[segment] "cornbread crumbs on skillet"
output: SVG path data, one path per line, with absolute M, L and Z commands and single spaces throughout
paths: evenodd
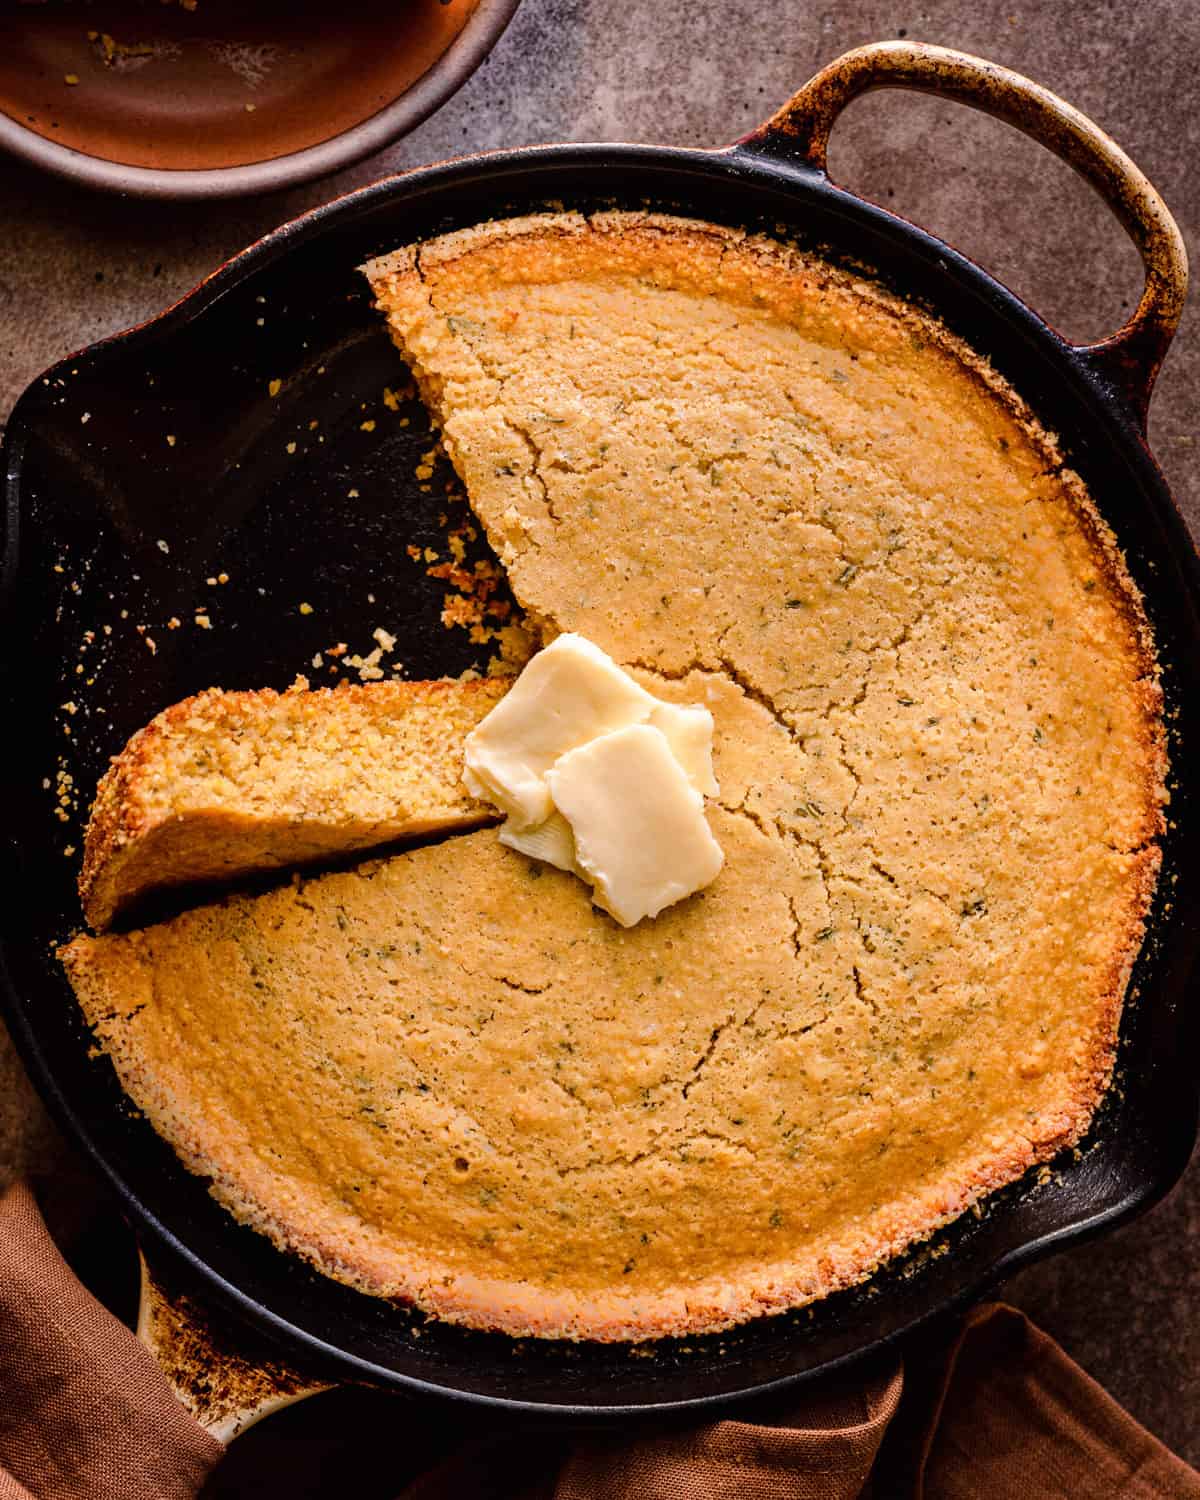
M 77 940 L 63 951 L 77 994 L 132 1097 L 232 1211 L 343 1281 L 479 1328 L 611 1340 L 700 1333 L 804 1303 L 847 1285 L 1083 1134 L 1110 1075 L 1123 994 L 1157 876 L 1166 768 L 1157 670 L 1139 596 L 1083 487 L 1004 381 L 931 319 L 864 280 L 776 242 L 693 221 L 637 214 L 557 215 L 480 226 L 376 261 L 365 270 L 522 607 L 545 632 L 581 631 L 661 694 L 712 708 L 721 796 L 709 812 L 727 864 L 710 889 L 627 932 L 591 908 L 583 884 L 504 849 L 490 829 L 253 899 L 237 897 L 128 936 Z

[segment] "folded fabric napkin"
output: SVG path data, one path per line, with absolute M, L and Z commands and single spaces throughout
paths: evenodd
M 1170 1453 L 1116 1404 L 1049 1339 L 1011 1307 L 977 1307 L 950 1336 L 922 1343 L 905 1368 L 898 1358 L 812 1392 L 755 1408 L 753 1414 L 654 1435 L 616 1436 L 537 1444 L 528 1435 L 471 1445 L 403 1490 L 403 1500 L 787 1500 L 1123 1500 L 1200 1500 L 1200 1475 Z M 16 1184 L 0 1202 L 0 1500 L 191 1500 L 225 1452 L 186 1412 L 137 1338 L 78 1282 L 51 1240 L 29 1188 Z

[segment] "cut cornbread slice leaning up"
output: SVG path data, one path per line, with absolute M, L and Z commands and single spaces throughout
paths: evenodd
M 89 923 L 100 932 L 151 892 L 304 865 L 361 851 L 401 838 L 475 827 L 494 818 L 493 810 L 470 795 L 461 781 L 464 739 L 507 691 L 510 678 L 343 684 L 333 689 L 229 692 L 214 688 L 169 707 L 130 739 L 99 784 L 86 835 L 79 891 Z

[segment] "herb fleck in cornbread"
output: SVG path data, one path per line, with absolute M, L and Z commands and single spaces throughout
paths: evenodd
M 652 922 L 624 931 L 593 910 L 580 883 L 501 847 L 491 829 L 253 899 L 238 897 L 129 936 L 76 940 L 64 954 L 77 994 L 134 1099 L 231 1209 L 337 1277 L 462 1322 L 520 1333 L 619 1339 L 708 1330 L 814 1299 L 848 1284 L 1083 1133 L 1109 1077 L 1122 998 L 1157 874 L 1165 769 L 1158 679 L 1140 602 L 1111 536 L 1079 482 L 1002 381 L 933 321 L 857 277 L 775 242 L 692 221 L 632 214 L 559 215 L 482 226 L 377 260 L 366 271 L 522 607 L 545 633 L 582 632 L 659 694 L 712 709 L 720 799 L 708 812 L 727 859 L 714 885 Z

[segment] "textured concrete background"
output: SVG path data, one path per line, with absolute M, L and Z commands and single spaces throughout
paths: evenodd
M 820 65 L 854 44 L 902 35 L 972 50 L 1025 72 L 1060 91 L 1119 140 L 1159 187 L 1192 242 L 1200 222 L 1200 94 L 1194 62 L 1200 51 L 1200 9 L 1190 0 L 1094 0 L 1086 5 L 1059 0 L 843 0 L 837 5 L 788 0 L 662 0 L 652 7 L 619 0 L 527 0 L 495 53 L 455 99 L 407 140 L 340 178 L 272 198 L 196 207 L 129 204 L 87 195 L 15 165 L 0 164 L 0 419 L 32 376 L 63 354 L 154 313 L 250 240 L 306 207 L 393 170 L 481 148 L 556 140 L 630 139 L 706 146 L 727 143 L 765 117 Z M 911 96 L 875 95 L 852 106 L 836 136 L 830 160 L 835 177 L 940 233 L 995 272 L 1072 338 L 1095 339 L 1119 325 L 1141 290 L 1137 258 L 1106 211 L 1070 173 L 1016 133 L 957 107 Z M 1191 1461 L 1200 1465 L 1200 1180 L 1195 1168 L 1165 1203 L 1130 1228 L 1018 1276 L 1005 1294 L 1026 1309 L 1147 1425 Z M 389 1490 L 338 1447 L 337 1431 L 358 1453 L 378 1429 L 382 1397 L 338 1396 L 278 1433 L 289 1440 L 274 1477 L 293 1496 L 345 1494 L 352 1474 L 371 1495 Z M 1151 421 L 1152 445 L 1195 531 L 1200 527 L 1200 476 L 1196 471 L 1196 392 L 1200 349 L 1194 305 L 1160 381 Z M 33 1169 L 75 1194 L 84 1173 L 54 1134 L 0 1033 L 0 1175 Z M 219 1493 L 255 1493 L 231 1470 Z M 395 1449 L 391 1421 L 379 1447 Z

